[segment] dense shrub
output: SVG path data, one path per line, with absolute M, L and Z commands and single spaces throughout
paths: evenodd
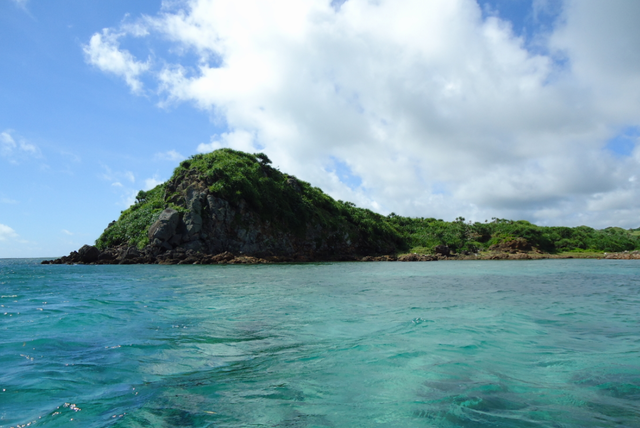
M 163 198 L 165 185 L 161 184 L 146 192 L 140 191 L 137 196 L 134 204 L 121 213 L 120 219 L 109 226 L 96 241 L 96 246 L 101 250 L 106 248 L 123 244 L 134 245 L 141 248 L 148 244 L 147 232 L 150 225 L 158 218 L 159 214 L 164 208 Z
M 485 250 L 493 245 L 520 238 L 524 238 L 535 247 L 543 251 L 553 253 L 568 251 L 606 251 L 613 252 L 640 249 L 640 234 L 619 228 L 610 228 L 598 230 L 585 226 L 573 227 L 550 227 L 538 226 L 523 220 L 516 221 L 495 218 L 490 222 L 465 223 L 464 218 L 459 218 L 452 222 L 447 222 L 430 218 L 410 218 L 398 216 L 392 213 L 388 221 L 398 229 L 410 248 L 433 251 L 436 245 L 448 245 L 454 252 Z

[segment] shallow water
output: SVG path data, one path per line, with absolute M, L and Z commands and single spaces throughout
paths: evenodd
M 34 260 L 0 260 L 0 427 L 32 426 L 125 427 L 234 427 L 238 426 L 323 427 L 640 427 L 640 261 L 619 260 L 459 261 L 420 263 L 341 263 L 239 266 L 86 266 L 40 265 Z

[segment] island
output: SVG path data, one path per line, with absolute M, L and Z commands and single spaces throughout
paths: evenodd
M 246 264 L 284 262 L 347 261 L 430 261 L 446 259 L 519 259 L 587 257 L 640 258 L 640 229 L 630 230 L 614 227 L 598 230 L 586 226 L 572 227 L 542 227 L 523 220 L 494 219 L 483 222 L 466 222 L 462 216 L 451 222 L 433 218 L 413 218 L 390 214 L 385 216 L 344 201 L 333 199 L 320 189 L 274 168 L 265 153 L 252 154 L 225 148 L 204 154 L 198 154 L 180 163 L 169 180 L 148 191 L 139 191 L 134 204 L 122 212 L 118 220 L 111 222 L 93 245 L 86 245 L 68 255 L 54 260 L 44 260 L 42 264 Z

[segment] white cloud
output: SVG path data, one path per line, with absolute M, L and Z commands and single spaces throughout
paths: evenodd
M 0 202 L 6 204 L 17 204 L 20 203 L 16 200 L 8 198 L 0 198 Z
M 101 33 L 97 33 L 92 36 L 88 45 L 84 45 L 83 48 L 87 62 L 97 67 L 103 71 L 124 78 L 126 82 L 134 93 L 141 93 L 143 84 L 138 77 L 150 68 L 150 61 L 144 62 L 137 61 L 133 55 L 128 51 L 119 49 L 119 40 L 125 33 L 113 33 L 108 29 L 104 29 Z M 144 35 L 144 33 L 137 32 L 138 35 Z
M 102 164 L 103 172 L 97 175 L 104 180 L 110 182 L 114 192 L 119 195 L 120 198 L 116 205 L 125 207 L 126 208 L 135 203 L 135 197 L 139 191 L 128 186 L 133 186 L 136 180 L 134 174 L 130 171 L 114 171 L 109 166 Z
M 206 153 L 225 147 L 232 147 L 235 149 L 250 152 L 256 151 L 256 147 L 254 145 L 255 135 L 249 132 L 241 130 L 229 133 L 225 133 L 220 136 L 213 135 L 209 143 L 200 143 L 197 148 L 198 153 Z
M 17 146 L 16 142 L 10 134 L 6 131 L 0 133 L 0 154 L 3 156 L 8 156 L 12 154 L 16 150 Z
M 62 229 L 61 232 L 66 235 L 71 236 L 72 236 L 75 234 L 65 229 Z
M 175 162 L 179 162 L 185 159 L 185 156 L 174 150 L 168 150 L 170 151 L 155 154 L 154 157 L 155 160 L 165 160 Z
M 126 191 L 122 193 L 120 201 L 116 204 L 124 207 L 127 208 L 134 204 L 136 201 L 136 197 L 139 191 L 131 189 L 126 189 Z
M 12 136 L 13 130 L 6 130 L 0 133 L 0 156 L 7 158 L 13 161 L 17 158 L 26 156 L 29 157 L 40 157 L 41 153 L 38 147 L 28 142 L 24 139 L 20 137 L 16 137 Z
M 0 241 L 6 241 L 8 240 L 17 239 L 19 236 L 12 228 L 6 225 L 2 224 L 0 224 Z
M 229 127 L 227 131 L 198 146 L 199 153 L 225 146 L 248 151 L 264 150 L 278 167 L 325 189 L 333 196 L 386 212 L 452 219 L 460 215 L 477 220 L 494 217 L 527 218 L 541 223 L 606 225 L 612 223 L 637 222 L 638 209 L 629 204 L 624 212 L 624 198 L 640 199 L 640 188 L 631 178 L 640 166 L 640 153 L 618 159 L 605 150 L 606 142 L 627 126 L 640 126 L 640 30 L 634 18 L 640 15 L 640 2 L 632 0 L 566 0 L 557 30 L 542 39 L 551 55 L 529 52 L 522 39 L 514 35 L 509 24 L 494 16 L 484 19 L 476 0 L 389 1 L 348 0 L 336 11 L 327 0 L 274 0 L 267 3 L 257 0 L 184 0 L 162 10 L 157 16 L 141 18 L 137 33 L 170 41 L 175 49 L 196 54 L 197 62 L 163 60 L 156 69 L 144 68 L 158 80 L 164 103 L 188 102 L 211 113 L 214 118 Z M 121 33 L 106 30 L 91 37 L 99 45 L 120 53 L 117 43 Z M 352 189 L 331 169 L 335 161 L 342 162 L 362 184 Z M 536 0 L 533 15 L 550 8 L 548 1 Z
M 106 165 L 102 165 L 103 170 L 104 172 L 99 176 L 103 179 L 107 181 L 112 181 L 112 186 L 122 186 L 121 181 L 125 180 L 129 181 L 134 184 L 135 178 L 134 174 L 130 171 L 113 171 L 110 167 Z
M 149 190 L 154 188 L 158 185 L 163 183 L 165 181 L 159 180 L 157 176 L 156 178 L 154 175 L 154 177 L 145 179 L 145 183 L 144 186 L 144 190 Z

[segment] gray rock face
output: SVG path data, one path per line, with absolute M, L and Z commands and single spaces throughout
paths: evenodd
M 125 260 L 137 258 L 141 256 L 142 255 L 139 250 L 135 247 L 127 247 L 123 252 L 120 258 L 120 259 Z
M 154 257 L 168 252 L 181 250 L 199 252 L 206 254 L 219 254 L 224 252 L 259 257 L 295 257 L 301 259 L 317 259 L 348 256 L 366 252 L 379 254 L 394 251 L 388 246 L 376 246 L 375 242 L 367 242 L 364 248 L 357 226 L 346 223 L 339 226 L 322 226 L 314 221 L 309 221 L 304 230 L 293 231 L 284 227 L 280 219 L 265 219 L 243 199 L 232 202 L 210 192 L 210 186 L 215 178 L 201 175 L 196 169 L 191 169 L 178 179 L 166 182 L 164 202 L 184 207 L 185 211 L 180 213 L 173 209 L 165 209 L 154 224 L 149 228 L 148 236 L 150 245 L 146 251 Z M 286 184 L 296 192 L 303 192 L 300 183 L 293 177 L 288 177 Z
M 201 198 L 207 196 L 192 186 L 186 189 L 186 195 L 185 199 L 187 207 L 189 211 L 183 218 L 189 237 L 199 234 L 202 229 L 202 207 Z
M 197 235 L 202 229 L 202 217 L 198 214 L 192 211 L 185 214 L 183 220 L 185 224 L 188 236 L 192 236 Z
M 160 215 L 157 221 L 149 228 L 148 237 L 150 242 L 155 242 L 156 239 L 162 242 L 166 241 L 173 237 L 176 231 L 180 218 L 178 211 L 167 207 Z

